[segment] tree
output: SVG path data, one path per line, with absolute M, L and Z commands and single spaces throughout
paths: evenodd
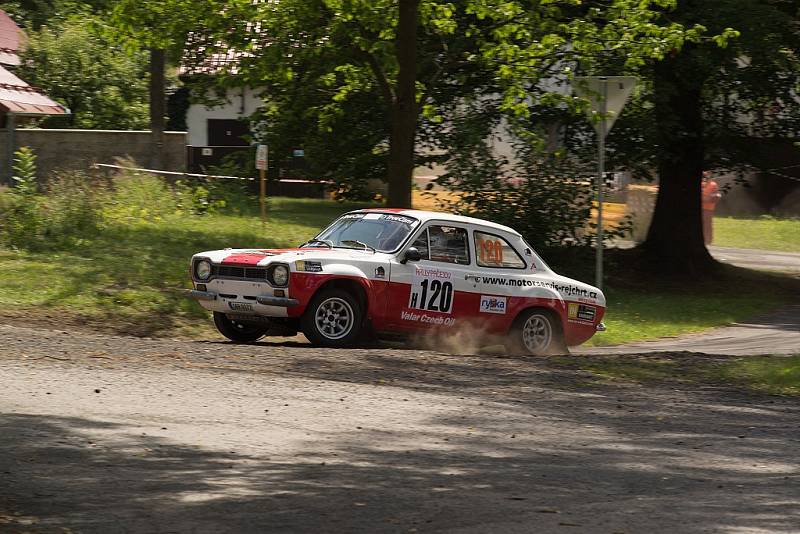
M 715 263 L 703 243 L 700 200 L 701 175 L 704 169 L 745 170 L 759 164 L 757 145 L 759 139 L 796 137 L 800 131 L 800 116 L 796 104 L 796 88 L 800 78 L 800 32 L 797 25 L 797 8 L 794 3 L 777 0 L 681 0 L 664 17 L 686 24 L 703 25 L 710 37 L 672 51 L 660 60 L 652 63 L 640 72 L 646 77 L 646 89 L 610 139 L 610 144 L 635 159 L 640 168 L 650 163 L 657 170 L 660 187 L 652 222 L 642 249 L 650 267 L 684 276 L 692 276 L 714 269 Z M 640 139 L 631 144 L 628 139 Z
M 97 129 L 137 129 L 146 126 L 147 103 L 146 88 L 143 81 L 146 71 L 146 61 L 142 54 L 127 54 L 94 30 L 101 22 L 86 13 L 67 18 L 55 26 L 44 26 L 29 34 L 18 71 L 21 78 L 33 85 L 41 88 L 51 97 L 67 106 L 72 115 L 47 118 L 42 124 L 46 127 L 63 127 Z
M 168 2 L 152 0 L 121 0 L 111 5 L 110 18 L 114 34 L 132 54 L 140 50 L 148 50 L 150 58 L 148 84 L 150 100 L 151 159 L 149 163 L 152 168 L 159 169 L 163 167 L 164 153 L 164 135 L 166 120 L 166 94 L 165 73 L 168 52 L 182 49 L 188 31 L 197 26 L 197 21 L 202 17 L 207 3 L 200 0 L 175 0 Z
M 656 25 L 652 21 L 659 14 L 650 7 L 671 4 L 669 0 L 650 1 L 618 0 L 586 6 L 577 1 L 495 0 L 471 0 L 455 3 L 426 0 L 284 0 L 280 2 L 245 2 L 228 4 L 205 12 L 207 38 L 199 43 L 199 55 L 207 57 L 222 49 L 238 49 L 241 61 L 234 67 L 235 75 L 220 77 L 222 83 L 272 87 L 290 83 L 308 69 L 317 71 L 322 64 L 327 70 L 311 83 L 328 96 L 328 102 L 319 108 L 325 114 L 341 114 L 341 104 L 356 94 L 370 93 L 381 100 L 388 122 L 385 142 L 390 205 L 409 206 L 416 137 L 420 121 L 437 119 L 436 102 L 442 99 L 474 98 L 480 94 L 503 93 L 503 110 L 524 115 L 531 102 L 531 90 L 555 71 L 566 77 L 565 62 L 596 53 L 608 45 L 629 52 L 630 58 L 657 57 L 683 42 L 687 35 L 679 25 Z

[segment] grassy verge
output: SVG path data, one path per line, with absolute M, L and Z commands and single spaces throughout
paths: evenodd
M 263 227 L 257 216 L 210 215 L 173 217 L 159 222 L 138 221 L 110 226 L 94 237 L 84 240 L 67 250 L 52 252 L 0 250 L 0 307 L 7 318 L 54 324 L 82 323 L 122 332 L 151 335 L 194 334 L 207 331 L 206 313 L 197 303 L 181 296 L 179 289 L 189 287 L 188 260 L 196 252 L 230 247 L 277 247 L 294 246 L 314 236 L 319 229 L 340 213 L 360 206 L 321 200 L 270 198 L 268 222 Z
M 769 217 L 764 217 L 753 219 L 726 217 L 714 217 L 714 245 L 728 247 L 758 249 L 800 253 L 800 219 L 776 219 Z
M 18 322 L 32 322 L 50 325 L 84 324 L 101 329 L 144 335 L 199 335 L 213 332 L 206 312 L 195 302 L 184 298 L 179 289 L 189 287 L 188 260 L 193 253 L 227 247 L 285 247 L 304 242 L 340 213 L 361 206 L 314 199 L 272 198 L 270 202 L 268 222 L 263 226 L 255 213 L 245 211 L 243 215 L 214 214 L 173 216 L 155 221 L 135 219 L 110 223 L 99 232 L 59 250 L 23 251 L 0 249 L 0 314 Z M 691 285 L 666 283 L 659 280 L 638 280 L 626 271 L 625 261 L 616 262 L 609 256 L 610 274 L 606 291 L 610 307 L 605 321 L 610 330 L 594 337 L 590 344 L 605 345 L 693 332 L 736 321 L 776 308 L 788 300 L 787 293 L 772 275 L 733 271 L 715 282 L 704 281 Z M 592 280 L 592 275 L 579 269 L 573 273 L 569 267 L 582 266 L 591 270 L 593 258 L 553 258 L 556 271 L 583 280 Z
M 625 357 L 559 358 L 556 363 L 591 372 L 599 379 L 620 380 L 645 384 L 653 382 L 680 382 L 694 384 L 709 384 L 735 388 L 753 392 L 796 396 L 800 395 L 800 355 L 790 356 L 774 356 L 739 358 L 690 357 L 656 355 L 644 357 Z
M 763 285 L 758 283 L 729 286 L 725 288 L 702 286 L 686 289 L 655 285 L 648 290 L 607 287 L 608 310 L 604 322 L 609 330 L 594 336 L 587 344 L 591 346 L 615 345 L 629 342 L 698 332 L 725 324 L 730 324 L 777 308 L 788 301 L 785 294 L 778 290 L 763 290 Z

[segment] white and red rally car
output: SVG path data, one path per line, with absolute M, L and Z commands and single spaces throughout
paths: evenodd
M 194 289 L 189 294 L 213 313 L 216 326 L 223 335 L 236 342 L 252 342 L 265 335 L 294 335 L 301 330 L 313 344 L 339 348 L 355 344 L 365 333 L 408 334 L 466 329 L 502 339 L 513 352 L 548 354 L 565 352 L 567 346 L 582 344 L 603 327 L 601 322 L 606 306 L 604 294 L 595 287 L 555 274 L 514 229 L 479 219 L 442 213 L 403 209 L 366 209 L 343 214 L 313 239 L 295 249 L 226 249 L 195 254 L 190 262 Z

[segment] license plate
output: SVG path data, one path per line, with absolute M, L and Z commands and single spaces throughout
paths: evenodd
M 229 302 L 228 305 L 232 310 L 241 311 L 253 311 L 253 307 L 252 304 L 247 303 L 233 302 Z

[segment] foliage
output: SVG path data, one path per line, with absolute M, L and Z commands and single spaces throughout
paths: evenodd
M 292 144 L 306 147 L 311 169 L 328 171 L 327 177 L 351 186 L 369 173 L 374 179 L 380 171 L 395 177 L 399 167 L 411 173 L 413 150 L 391 157 L 393 145 L 400 141 L 414 143 L 416 126 L 427 122 L 439 126 L 447 119 L 440 111 L 440 106 L 494 94 L 501 95 L 501 111 L 514 116 L 526 116 L 532 103 L 561 101 L 575 108 L 580 103 L 541 82 L 555 76 L 568 80 L 578 62 L 590 66 L 600 55 L 617 54 L 633 66 L 680 47 L 685 42 L 698 39 L 703 28 L 657 23 L 660 11 L 675 4 L 671 1 L 614 0 L 606 4 L 597 2 L 510 0 L 472 0 L 456 3 L 422 0 L 392 1 L 290 0 L 279 2 L 206 3 L 205 34 L 195 41 L 194 53 L 200 73 L 204 71 L 205 60 L 231 47 L 244 53 L 239 61 L 214 79 L 224 86 L 243 85 L 264 88 L 269 103 L 264 112 L 267 138 L 278 143 L 290 136 Z M 399 12 L 410 3 L 417 7 L 416 34 L 403 33 Z M 416 89 L 411 102 L 404 101 L 403 83 L 410 76 Z M 413 67 L 408 69 L 406 52 L 416 47 Z M 185 0 L 171 0 L 179 8 Z M 289 154 L 281 145 L 279 154 Z
M 71 16 L 53 26 L 42 26 L 39 30 L 31 32 L 25 49 L 21 56 L 22 63 L 18 69 L 19 75 L 30 84 L 41 88 L 51 97 L 67 106 L 72 115 L 44 119 L 43 127 L 68 127 L 92 129 L 141 129 L 147 126 L 147 97 L 146 75 L 147 59 L 140 53 L 128 54 L 100 34 L 101 19 L 87 14 Z
M 703 140 L 703 168 L 735 173 L 771 166 L 771 162 L 758 148 L 758 139 L 795 137 L 800 134 L 800 112 L 794 104 L 796 86 L 800 81 L 800 32 L 797 28 L 798 13 L 787 3 L 764 0 L 706 0 L 701 5 L 683 0 L 664 19 L 703 25 L 714 38 L 701 40 L 680 51 L 676 50 L 669 58 L 643 63 L 635 72 L 641 77 L 639 89 L 614 128 L 608 142 L 617 162 L 638 170 L 641 177 L 646 177 L 656 165 L 658 155 L 675 148 L 665 146 L 664 134 L 684 135 L 675 124 L 661 124 L 655 114 L 656 92 L 675 94 L 678 99 L 690 91 L 699 90 L 702 121 L 696 134 Z M 653 79 L 657 66 L 666 62 L 677 72 L 676 80 Z
M 457 117 L 452 120 L 452 125 L 439 135 L 439 141 L 451 148 L 431 160 L 446 166 L 447 172 L 437 179 L 438 184 L 459 193 L 440 202 L 443 208 L 487 219 L 516 228 L 535 248 L 548 248 L 569 245 L 590 245 L 594 238 L 590 221 L 592 206 L 592 181 L 595 174 L 595 164 L 578 152 L 568 152 L 563 148 L 554 151 L 539 142 L 541 135 L 518 126 L 514 131 L 491 104 L 485 100 L 468 107 L 460 106 Z M 608 233 L 608 238 L 621 237 L 629 227 L 625 225 Z M 497 142 L 506 143 L 505 149 L 499 149 Z M 496 133 L 502 126 L 505 130 L 501 137 Z
M 35 196 L 38 191 L 38 185 L 36 179 L 37 168 L 36 165 L 36 155 L 30 147 L 23 146 L 15 152 L 12 180 L 14 184 L 16 193 L 24 197 L 30 197 Z
M 212 183 L 178 182 L 170 186 L 160 178 L 144 173 L 124 172 L 117 175 L 109 182 L 98 177 L 79 172 L 65 172 L 54 175 L 47 183 L 43 194 L 39 194 L 35 176 L 34 155 L 28 150 L 18 152 L 15 180 L 20 185 L 0 195 L 0 242 L 19 249 L 36 250 L 63 250 L 77 246 L 109 228 L 133 224 L 151 224 L 178 220 L 184 217 L 210 214 L 223 209 L 231 197 L 241 205 L 242 201 L 230 187 Z
M 38 185 L 36 179 L 36 156 L 29 147 L 21 147 L 15 154 L 12 181 L 14 186 L 11 190 L 1 193 L 0 200 L 0 233 L 11 246 L 24 246 L 36 237 L 45 221 L 40 210 L 41 198 L 38 192 Z

